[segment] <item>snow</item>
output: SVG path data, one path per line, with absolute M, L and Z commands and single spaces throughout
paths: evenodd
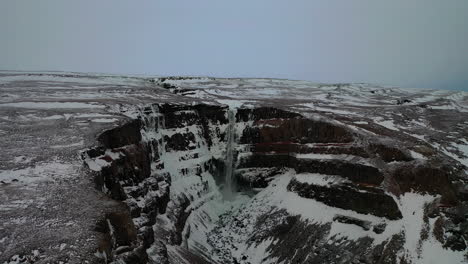
M 461 152 L 464 156 L 461 156 L 450 151 L 450 148 L 440 146 L 439 144 L 435 143 L 433 143 L 434 146 L 440 150 L 445 154 L 460 162 L 462 164 L 468 167 L 468 141 L 464 139 L 462 139 L 463 144 L 452 143 L 450 146 Z
M 244 255 L 248 256 L 249 262 L 249 263 L 256 264 L 278 264 L 277 259 L 269 256 L 268 247 L 274 242 L 273 239 L 269 238 L 262 241 L 259 244 L 253 245 L 249 247 L 244 251 Z
M 78 114 L 74 115 L 74 118 L 94 118 L 99 117 L 108 118 L 113 116 L 109 114 L 90 113 L 87 113 L 85 114 Z
M 344 183 L 349 181 L 339 176 L 332 175 L 328 175 L 313 173 L 300 173 L 302 174 L 297 174 L 295 175 L 295 179 L 300 182 L 314 185 L 327 186 Z
M 433 230 L 436 219 L 429 219 L 430 223 L 429 238 L 422 243 L 421 250 L 421 254 L 415 263 L 422 264 L 432 264 L 449 263 L 458 264 L 467 263 L 464 255 L 466 253 L 463 251 L 453 251 L 443 247 L 441 243 L 437 241 L 433 234 Z
M 241 100 L 237 100 L 217 99 L 217 102 L 221 103 L 219 104 L 224 104 L 229 106 L 230 109 L 236 109 L 241 107 L 244 103 L 248 103 L 250 101 Z
M 265 190 L 265 194 L 267 193 L 272 196 L 270 199 L 281 208 L 285 209 L 292 215 L 299 215 L 303 218 L 312 222 L 324 224 L 333 221 L 333 219 L 336 214 L 345 215 L 369 221 L 374 222 L 380 222 L 384 219 L 375 216 L 360 214 L 350 210 L 346 210 L 329 206 L 315 200 L 305 198 L 301 197 L 295 193 L 287 191 L 286 187 L 294 173 L 293 171 L 289 171 L 270 184 L 277 187 L 269 190 Z
M 42 119 L 51 120 L 61 119 L 64 117 L 61 115 L 51 115 L 53 116 L 49 116 Z
M 103 157 L 107 156 L 114 160 L 118 159 L 125 154 L 118 152 L 114 152 L 110 150 L 106 150 L 104 154 L 99 156 L 95 158 L 91 158 L 87 157 L 85 160 L 85 162 L 89 169 L 93 170 L 94 171 L 101 171 L 103 167 L 106 167 L 111 165 L 112 161 L 108 162 L 107 160 L 103 159 Z
M 105 108 L 105 106 L 103 105 L 93 104 L 89 103 L 71 102 L 18 102 L 16 103 L 2 103 L 1 102 L 0 107 L 11 107 L 20 108 L 43 109 L 54 109 L 61 108 L 72 109 L 95 108 Z
M 63 243 L 61 244 L 60 245 L 60 246 L 59 250 L 62 251 L 66 248 L 67 244 Z
M 54 162 L 49 162 L 36 164 L 34 167 L 28 167 L 23 169 L 11 170 L 0 170 L 0 181 L 7 183 L 12 183 L 16 182 L 28 184 L 46 180 L 53 180 L 54 177 L 68 177 L 73 174 L 76 167 L 70 164 L 60 162 L 59 160 Z
M 404 231 L 405 239 L 404 249 L 407 257 L 418 263 L 432 254 L 431 247 L 444 252 L 442 259 L 446 260 L 454 257 L 458 260 L 455 263 L 461 263 L 462 255 L 443 248 L 441 244 L 430 237 L 428 240 L 421 241 L 421 232 L 424 226 L 424 209 L 427 204 L 433 202 L 437 197 L 429 195 L 425 195 L 414 193 L 406 193 L 399 198 L 395 198 L 402 214 L 403 218 L 399 220 L 391 220 L 371 215 L 366 215 L 354 212 L 354 211 L 331 207 L 314 200 L 303 198 L 292 192 L 287 192 L 286 187 L 289 181 L 293 176 L 300 181 L 314 184 L 325 185 L 336 182 L 334 176 L 300 174 L 294 175 L 294 171 L 290 170 L 270 183 L 269 187 L 261 191 L 255 198 L 264 202 L 263 206 L 275 206 L 286 209 L 291 215 L 300 215 L 303 219 L 313 223 L 325 224 L 326 223 L 332 223 L 328 238 L 339 237 L 345 237 L 351 240 L 355 240 L 365 237 L 370 237 L 374 239 L 373 244 L 376 245 L 388 240 L 394 235 Z M 335 215 L 342 215 L 356 218 L 367 221 L 374 225 L 386 223 L 386 230 L 381 234 L 377 234 L 370 230 L 366 231 L 359 226 L 332 221 Z
M 384 121 L 378 121 L 374 122 L 376 123 L 391 130 L 398 131 L 400 130 L 394 125 L 393 120 L 386 120 Z
M 27 157 L 22 155 L 20 156 L 14 157 L 13 161 L 16 163 L 28 163 L 32 161 L 34 159 L 31 157 Z
M 99 118 L 98 119 L 94 119 L 90 120 L 93 122 L 102 123 L 113 123 L 119 120 L 115 118 Z
M 207 243 L 211 231 L 219 226 L 222 216 L 229 219 L 249 212 L 250 218 L 242 221 L 249 225 L 238 233 L 226 227 L 223 234 L 231 237 L 233 242 L 228 245 L 232 255 L 238 259 L 247 254 L 249 263 L 277 263 L 276 259 L 269 258 L 268 247 L 277 242 L 269 238 L 257 243 L 246 243 L 254 231 L 256 217 L 269 213 L 272 208 L 283 209 L 292 215 L 300 215 L 303 220 L 311 223 L 332 224 L 327 238 L 344 237 L 351 241 L 366 237 L 372 238 L 375 245 L 385 242 L 394 235 L 403 231 L 406 240 L 404 246 L 407 258 L 417 263 L 463 263 L 463 252 L 453 252 L 444 248 L 431 234 L 427 240 L 421 241 L 421 231 L 429 226 L 432 231 L 435 219 L 429 219 L 429 225 L 422 218 L 426 203 L 434 201 L 437 197 L 412 193 L 394 198 L 403 214 L 403 219 L 393 221 L 383 218 L 332 207 L 287 191 L 286 187 L 291 179 L 310 184 L 330 186 L 348 181 L 339 176 L 308 173 L 295 174 L 291 169 L 273 180 L 269 186 L 261 190 L 252 198 L 238 193 L 235 200 L 224 201 L 221 188 L 209 172 L 203 172 L 200 177 L 194 174 L 196 166 L 213 158 L 225 160 L 227 143 L 213 136 L 213 147 L 208 147 L 203 137 L 202 128 L 199 124 L 182 128 L 168 129 L 161 126 L 161 115 L 154 109 L 153 118 L 147 125 L 156 125 L 163 129 L 142 129 L 143 141 L 163 139 L 160 147 L 161 161 L 165 166 L 161 172 L 170 172 L 172 181 L 170 188 L 171 200 L 180 195 L 187 195 L 192 202 L 186 210 L 192 210 L 184 230 L 184 246 L 193 251 L 202 251 L 206 254 L 213 254 L 213 245 Z M 307 108 L 325 113 L 311 113 L 314 117 L 322 116 L 329 119 L 328 113 L 345 116 L 347 126 L 353 130 L 352 124 L 365 125 L 375 119 L 375 123 L 395 131 L 409 129 L 405 133 L 424 140 L 423 129 L 428 129 L 429 120 L 415 118 L 404 127 L 389 114 L 400 106 L 395 105 L 395 98 L 410 98 L 414 101 L 406 106 L 409 114 L 419 114 L 427 110 L 413 107 L 416 103 L 422 102 L 429 105 L 427 109 L 448 110 L 467 111 L 463 106 L 467 93 L 462 93 L 391 89 L 362 84 L 330 85 L 301 81 L 262 79 L 215 79 L 202 77 L 165 81 L 178 86 L 195 89 L 186 102 L 228 105 L 231 110 L 254 105 L 278 105 L 307 112 Z M 10 108 L 22 108 L 21 113 L 2 117 L 1 125 L 16 122 L 26 123 L 41 120 L 51 120 L 44 123 L 58 122 L 76 125 L 71 129 L 87 128 L 82 126 L 100 127 L 119 121 L 121 113 L 135 119 L 141 114 L 136 108 L 150 102 L 173 102 L 185 97 L 173 95 L 167 90 L 161 91 L 155 86 L 155 94 L 140 93 L 135 100 L 128 102 L 128 91 L 140 89 L 146 81 L 142 78 L 96 75 L 85 77 L 78 75 L 69 77 L 29 76 L 0 77 L 0 84 L 28 80 L 36 80 L 38 86 L 48 89 L 44 100 L 55 102 L 35 101 L 38 97 L 24 98 L 10 92 L 1 98 L 0 108 L 6 112 L 13 112 Z M 58 160 L 46 163 L 37 163 L 27 168 L 23 167 L 38 160 L 28 154 L 19 152 L 8 156 L 5 160 L 21 169 L 0 171 L 0 180 L 12 185 L 17 180 L 27 183 L 64 177 L 77 172 L 80 167 Z M 165 151 L 164 136 L 170 136 L 176 133 L 194 133 L 195 141 L 190 144 L 196 149 L 186 151 Z M 466 165 L 468 161 L 468 141 L 461 139 L 455 143 L 443 145 L 440 150 Z M 355 225 L 342 223 L 332 220 L 338 214 L 369 221 L 372 226 L 383 223 L 388 226 L 381 235 Z M 349 155 L 297 154 L 297 158 L 305 159 L 340 160 L 362 163 L 367 162 L 359 157 Z M 84 141 L 75 137 L 65 141 L 54 141 L 47 145 L 47 150 L 61 152 L 67 149 L 84 147 Z M 106 152 L 103 156 L 85 160 L 90 169 L 97 171 L 111 164 L 103 159 L 106 154 L 114 160 L 120 157 L 120 153 Z M 159 214 L 156 220 L 169 230 L 174 230 L 174 223 L 164 214 Z M 251 154 L 246 146 L 233 146 L 238 159 Z M 22 208 L 38 205 L 36 200 L 21 200 L 14 208 Z M 234 130 L 237 137 L 252 121 L 235 124 Z M 208 130 L 226 132 L 228 125 L 208 124 Z M 169 253 L 183 257 L 177 246 L 168 246 Z M 411 157 L 421 160 L 426 159 L 423 154 L 410 150 Z M 27 220 L 19 216 L 10 220 L 20 223 Z M 61 250 L 69 249 L 67 244 L 54 245 Z M 124 86 L 107 92 L 115 83 Z M 141 205 L 147 197 L 135 201 Z M 181 173 L 181 168 L 188 169 L 188 174 Z M 152 164 L 153 171 L 160 164 Z M 134 219 L 137 224 L 144 219 Z M 11 133 L 2 129 L 1 134 Z M 38 111 L 31 113 L 34 109 L 51 111 Z M 453 142 L 459 135 L 453 134 Z M 71 113 L 70 108 L 80 113 Z M 2 211 L 8 205 L 1 205 Z M 0 244 L 7 238 L 0 238 Z M 427 135 L 428 140 L 434 137 Z M 155 192 L 149 195 L 160 195 Z
M 101 171 L 103 167 L 106 167 L 110 165 L 112 163 L 105 161 L 107 160 L 99 159 L 88 159 L 90 160 L 86 160 L 86 163 L 89 168 L 94 171 Z
M 415 151 L 411 150 L 410 151 L 411 156 L 415 159 L 419 159 L 426 160 L 426 157 L 423 155 Z
M 428 195 L 422 195 L 414 193 L 406 193 L 400 197 L 399 202 L 399 207 L 401 212 L 403 216 L 402 222 L 405 235 L 405 242 L 404 247 L 408 256 L 414 260 L 419 257 L 420 253 L 420 247 L 422 243 L 421 238 L 421 233 L 424 224 L 423 220 L 424 212 L 425 205 L 429 203 L 434 201 L 436 197 Z
M 366 125 L 369 123 L 366 121 L 356 121 L 352 123 L 356 124 Z
M 335 159 L 339 160 L 347 158 L 350 155 L 338 154 L 340 155 L 328 154 L 320 154 L 312 153 L 308 153 L 306 154 L 295 154 L 295 157 L 301 159 L 312 159 L 331 160 Z
M 50 146 L 50 148 L 57 149 L 63 148 L 67 148 L 83 146 L 84 144 L 84 140 L 81 140 L 81 141 L 74 143 L 67 144 L 63 145 L 56 145 Z
M 327 160 L 339 160 L 348 162 L 357 163 L 368 166 L 373 166 L 369 161 L 358 156 L 351 155 L 345 154 L 324 154 L 309 153 L 305 154 L 294 154 L 294 156 L 298 159 L 306 159 Z M 313 144 L 309 144 L 307 145 L 314 146 L 314 144 Z

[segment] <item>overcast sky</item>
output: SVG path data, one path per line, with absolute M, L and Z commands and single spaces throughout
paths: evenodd
M 0 2 L 0 70 L 46 70 L 167 75 L 201 75 L 235 77 L 269 77 L 299 79 L 323 82 L 366 82 L 406 87 L 468 90 L 468 0 L 320 0 L 282 0 L 211 0 L 121 1 L 117 0 L 39 1 L 6 0 Z

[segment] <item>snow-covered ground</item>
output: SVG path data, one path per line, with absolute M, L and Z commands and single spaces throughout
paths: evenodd
M 107 211 L 122 210 L 122 204 L 112 200 L 96 190 L 89 174 L 82 166 L 81 152 L 96 145 L 96 136 L 104 130 L 123 124 L 141 115 L 141 109 L 152 104 L 172 103 L 188 105 L 200 104 L 225 105 L 235 114 L 238 108 L 275 107 L 299 113 L 314 120 L 326 120 L 345 126 L 360 136 L 400 142 L 417 164 L 430 163 L 433 159 L 442 158 L 451 166 L 468 166 L 468 92 L 387 88 L 366 84 L 324 84 L 302 81 L 271 79 L 176 78 L 141 76 L 124 76 L 97 74 L 0 72 L 0 198 L 0 263 L 25 263 L 46 259 L 57 262 L 76 263 L 94 258 L 101 235 L 93 229 L 95 224 Z M 315 173 L 297 173 L 292 169 L 281 171 L 265 188 L 236 194 L 235 198 L 226 201 L 223 188 L 210 173 L 187 175 L 181 173 L 180 168 L 190 168 L 214 158 L 224 160 L 227 144 L 219 138 L 213 138 L 213 147 L 208 147 L 197 124 L 181 128 L 142 131 L 143 140 L 160 139 L 182 133 L 194 133 L 193 150 L 182 152 L 161 151 L 160 162 L 166 165 L 161 172 L 171 174 L 171 202 L 181 195 L 191 196 L 193 200 L 185 210 L 191 211 L 183 230 L 183 243 L 179 245 L 167 245 L 168 254 L 175 259 L 184 259 L 183 249 L 210 258 L 213 263 L 230 263 L 234 258 L 242 263 L 290 263 L 274 253 L 275 246 L 285 242 L 265 230 L 259 218 L 274 222 L 296 217 L 307 226 L 314 226 L 327 232 L 321 239 L 330 243 L 361 243 L 375 247 L 399 235 L 403 236 L 402 249 L 395 253 L 401 259 L 414 263 L 466 263 L 465 251 L 453 251 L 444 247 L 435 236 L 436 218 L 425 218 L 427 206 L 441 198 L 435 194 L 409 192 L 398 195 L 385 191 L 396 201 L 403 218 L 394 220 L 330 206 L 286 190 L 292 178 L 302 183 L 326 187 L 351 183 L 340 176 Z M 337 160 L 379 167 L 379 161 L 343 154 L 298 153 L 293 155 L 296 159 Z M 359 219 L 374 227 L 385 223 L 386 229 L 380 233 L 351 224 L 334 221 L 337 215 Z M 103 159 L 85 160 L 92 171 L 97 172 L 110 163 Z M 234 139 L 238 140 L 243 130 L 255 122 L 236 123 L 232 128 Z M 175 227 L 166 214 L 160 214 L 157 223 L 166 223 L 168 230 Z M 248 156 L 252 153 L 233 143 L 238 158 Z M 226 123 L 209 129 L 225 131 L 230 127 Z M 104 155 L 118 160 L 120 154 L 106 151 Z M 277 214 L 277 218 L 272 220 L 265 216 Z M 402 162 L 395 161 L 388 167 L 397 166 Z M 290 248 L 299 255 L 299 248 Z M 385 181 L 383 186 L 389 186 L 393 183 Z M 168 90 L 163 84 L 172 85 Z

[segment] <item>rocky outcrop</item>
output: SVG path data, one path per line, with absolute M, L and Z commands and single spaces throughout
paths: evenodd
M 118 127 L 105 131 L 98 136 L 98 140 L 101 145 L 105 148 L 117 148 L 122 147 L 128 145 L 136 144 L 140 143 L 142 137 L 140 131 L 141 125 L 141 121 L 137 119 L 138 120 L 133 120 Z
M 386 162 L 399 161 L 410 161 L 414 159 L 410 156 L 410 155 L 395 147 L 389 146 L 382 144 L 370 144 L 368 147 L 371 152 L 375 155 L 376 155 L 384 161 Z
M 352 134 L 344 128 L 325 122 L 296 117 L 292 119 L 277 119 L 259 120 L 254 123 L 256 126 L 246 128 L 243 133 L 240 139 L 240 143 L 256 144 L 257 143 L 290 142 L 293 143 L 326 143 L 330 142 L 339 143 L 347 143 L 353 140 Z
M 227 122 L 225 108 L 216 106 L 200 105 L 191 106 L 166 104 L 141 108 L 139 119 L 131 121 L 121 126 L 103 132 L 98 138 L 100 145 L 83 153 L 83 158 L 94 176 L 97 188 L 116 200 L 124 202 L 123 213 L 133 219 L 132 225 L 125 224 L 121 221 L 113 222 L 123 230 L 133 230 L 132 242 L 127 245 L 111 244 L 115 239 L 110 233 L 111 227 L 103 231 L 108 239 L 107 247 L 102 247 L 108 260 L 122 260 L 128 263 L 139 263 L 147 259 L 146 250 L 153 252 L 151 258 L 164 262 L 171 258 L 166 249 L 166 245 L 181 245 L 186 222 L 191 213 L 191 206 L 194 201 L 201 198 L 208 190 L 207 181 L 201 176 L 203 172 L 213 173 L 218 170 L 216 160 L 209 152 L 209 148 L 216 142 L 222 142 L 225 133 L 219 127 Z M 181 180 L 186 177 L 192 177 L 199 176 L 198 182 L 187 186 L 186 193 L 182 189 L 170 194 L 170 186 L 174 180 Z M 157 228 L 162 234 L 156 235 L 153 230 L 160 215 L 164 215 L 163 219 L 168 219 L 169 223 Z M 197 258 L 188 252 L 184 252 L 191 258 Z M 107 216 L 106 221 L 114 218 Z M 138 262 L 135 256 L 139 256 Z
M 271 253 L 270 258 L 276 258 L 276 262 L 297 263 L 335 263 L 338 259 L 343 263 L 397 263 L 397 258 L 395 253 L 402 249 L 404 243 L 401 235 L 392 236 L 389 243 L 382 243 L 376 246 L 372 245 L 372 239 L 366 237 L 356 240 L 349 240 L 344 237 L 327 237 L 331 223 L 324 224 L 312 223 L 303 220 L 298 216 L 291 216 L 284 210 L 279 210 L 258 219 L 257 218 L 255 231 L 251 239 L 251 243 L 255 241 L 265 241 L 266 238 L 274 238 L 274 242 L 269 245 L 267 249 Z M 337 221 L 342 218 L 338 216 Z
M 270 155 L 258 154 L 253 155 L 241 160 L 239 167 L 242 168 L 252 168 L 257 167 L 261 168 L 268 167 L 284 168 L 285 167 L 294 168 L 297 173 L 307 172 L 331 175 L 339 175 L 356 183 L 362 183 L 377 186 L 381 184 L 384 178 L 382 173 L 374 167 L 355 163 L 344 162 L 340 160 L 323 160 L 303 159 L 299 159 L 293 156 L 282 154 L 274 154 Z
M 301 115 L 297 113 L 292 112 L 277 108 L 269 107 L 259 107 L 257 108 L 242 108 L 237 110 L 236 117 L 236 122 L 240 122 L 257 121 L 269 119 L 288 119 L 301 117 Z
M 106 261 L 110 261 L 118 259 L 126 262 L 127 263 L 148 263 L 148 257 L 146 253 L 146 245 L 141 243 L 141 237 L 137 236 L 137 230 L 129 213 L 123 206 L 122 210 L 106 214 L 104 218 L 97 222 L 95 230 L 103 234 L 99 242 L 97 251 Z
M 96 187 L 109 195 L 113 199 L 126 202 L 121 211 L 107 214 L 104 219 L 97 223 L 97 229 L 105 234 L 98 251 L 109 261 L 114 260 L 120 260 L 126 263 L 148 263 L 148 257 L 146 251 L 151 245 L 153 238 L 151 227 L 159 208 L 164 207 L 164 200 L 168 199 L 168 190 L 160 191 L 161 196 L 155 196 L 151 199 L 147 199 L 143 207 L 136 206 L 135 197 L 147 197 L 151 192 L 159 191 L 158 181 L 151 177 L 150 160 L 150 151 L 148 145 L 141 141 L 140 127 L 141 123 L 137 121 L 133 121 L 120 127 L 106 131 L 98 137 L 101 146 L 87 151 L 82 154 L 93 174 Z M 148 219 L 145 225 L 139 226 L 135 225 L 132 218 L 139 217 L 143 215 Z
M 408 192 L 412 190 L 423 193 L 436 194 L 442 195 L 441 203 L 448 206 L 454 206 L 457 202 L 456 194 L 449 179 L 450 170 L 447 168 L 439 168 L 426 165 L 424 166 L 418 165 L 416 166 L 404 166 L 400 167 L 393 172 L 393 177 L 397 182 L 402 192 Z
M 354 211 L 363 214 L 370 214 L 381 217 L 385 217 L 389 219 L 394 220 L 402 218 L 402 215 L 396 203 L 392 197 L 385 194 L 383 190 L 376 188 L 359 188 L 351 185 L 344 185 L 322 186 L 304 183 L 302 183 L 294 179 L 292 179 L 287 187 L 289 191 L 295 192 L 302 197 L 312 199 L 326 204 L 330 206 Z

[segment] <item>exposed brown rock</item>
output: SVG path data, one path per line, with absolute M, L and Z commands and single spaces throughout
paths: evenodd
M 364 191 L 350 186 L 338 185 L 329 187 L 309 184 L 300 182 L 295 179 L 292 179 L 287 187 L 289 191 L 295 192 L 302 197 L 316 200 L 324 203 L 330 206 L 351 210 L 364 214 L 372 214 L 381 217 L 385 217 L 392 220 L 401 219 L 402 216 L 395 201 L 392 197 L 387 195 L 380 189 L 373 189 L 371 192 L 369 188 Z
M 413 158 L 407 154 L 406 154 L 401 150 L 395 147 L 391 147 L 383 144 L 371 144 L 369 147 L 370 151 L 374 152 L 376 154 L 383 160 L 387 162 L 396 161 L 409 161 L 413 160 Z
M 408 165 L 397 168 L 393 173 L 393 176 L 398 184 L 402 192 L 408 192 L 413 191 L 432 194 L 438 194 L 442 195 L 441 203 L 445 205 L 455 205 L 457 201 L 456 195 L 449 179 L 448 171 L 438 168 L 430 167 L 426 165 L 421 165 L 415 166 Z
M 280 142 L 305 143 L 326 143 L 330 142 L 339 143 L 347 143 L 352 141 L 353 137 L 349 131 L 342 127 L 330 123 L 302 118 L 296 118 L 292 119 L 281 119 L 275 120 L 276 125 L 270 125 L 249 127 L 245 129 L 241 137 L 240 142 L 250 144 Z
M 365 183 L 373 185 L 380 185 L 384 178 L 382 173 L 376 168 L 370 166 L 338 160 L 324 160 L 302 159 L 298 159 L 292 156 L 285 154 L 278 154 L 270 155 L 256 154 L 241 160 L 239 167 L 242 168 L 265 167 L 279 167 L 277 168 L 285 167 L 294 168 L 299 173 L 306 172 L 333 175 L 338 175 L 346 178 L 356 183 Z

